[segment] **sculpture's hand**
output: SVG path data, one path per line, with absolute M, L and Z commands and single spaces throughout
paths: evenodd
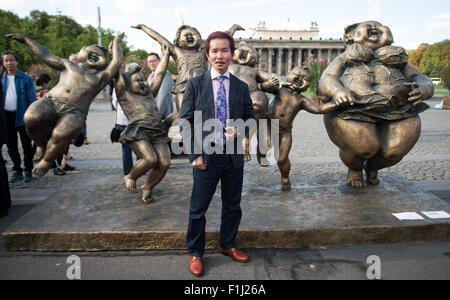
M 346 103 L 352 105 L 354 105 L 354 98 L 348 90 L 347 90 L 344 89 L 339 91 L 333 95 L 333 100 L 336 104 L 336 105 L 340 106 Z
M 416 105 L 422 101 L 425 97 L 425 92 L 416 82 L 415 82 L 403 84 L 411 89 L 411 93 L 410 91 L 409 96 L 408 101 L 413 102 L 413 105 Z
M 241 26 L 237 24 L 235 24 L 233 25 L 236 31 L 245 31 L 245 29 Z
M 118 43 L 122 42 L 123 39 L 125 35 L 124 31 L 122 34 L 121 32 L 121 34 L 117 36 L 117 40 L 120 42 Z
M 162 52 L 164 58 L 165 56 L 170 54 L 170 50 L 168 46 L 163 44 L 161 47 L 161 50 Z
M 277 76 L 273 76 L 269 79 L 270 85 L 274 88 L 278 88 L 280 86 L 280 82 L 278 77 Z
M 22 43 L 26 42 L 25 41 L 25 36 L 21 34 L 8 34 L 4 36 L 6 37 L 4 38 L 10 38 Z
M 142 30 L 143 24 L 137 24 L 139 25 L 131 26 L 131 28 L 132 28 L 140 30 Z

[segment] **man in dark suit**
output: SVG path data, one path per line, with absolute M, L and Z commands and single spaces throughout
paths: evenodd
M 194 275 L 199 276 L 203 274 L 203 263 L 202 259 L 205 249 L 205 228 L 206 222 L 205 215 L 216 189 L 217 183 L 221 180 L 222 215 L 220 233 L 220 251 L 239 262 L 248 262 L 248 256 L 238 248 L 234 240 L 237 234 L 242 215 L 240 206 L 243 180 L 243 169 L 244 165 L 242 145 L 237 137 L 243 137 L 248 130 L 248 126 L 244 129 L 226 125 L 238 120 L 246 121 L 254 121 L 254 112 L 247 84 L 241 81 L 236 77 L 229 73 L 228 69 L 235 47 L 233 38 L 225 32 L 215 32 L 209 36 L 205 43 L 206 55 L 213 68 L 198 77 L 193 78 L 188 82 L 180 112 L 180 119 L 188 121 L 191 127 L 189 158 L 194 168 L 193 173 L 193 186 L 190 204 L 189 219 L 187 234 L 187 244 L 190 254 L 189 269 Z M 205 123 L 210 123 L 211 119 L 218 125 L 212 130 L 204 129 Z M 201 113 L 201 118 L 196 117 L 194 113 Z M 216 150 L 213 154 L 210 150 Z

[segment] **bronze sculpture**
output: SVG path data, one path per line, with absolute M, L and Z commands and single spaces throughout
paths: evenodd
M 61 72 L 59 83 L 53 88 L 41 99 L 33 103 L 26 112 L 24 117 L 27 133 L 35 142 L 37 147 L 35 159 L 40 161 L 32 172 L 37 176 L 42 176 L 47 173 L 56 157 L 63 154 L 69 142 L 77 136 L 81 131 L 87 115 L 92 100 L 114 77 L 119 69 L 122 61 L 122 52 L 120 46 L 124 33 L 114 39 L 112 49 L 114 55 L 108 66 L 106 58 L 106 50 L 100 46 L 94 45 L 83 47 L 78 54 L 79 66 L 67 59 L 60 58 L 50 53 L 40 44 L 21 34 L 9 34 L 5 37 L 13 39 L 26 45 L 32 53 L 53 69 Z
M 129 121 L 128 125 L 121 135 L 120 142 L 129 144 L 133 151 L 140 160 L 135 164 L 129 174 L 124 177 L 124 182 L 127 189 L 133 193 L 137 193 L 136 184 L 137 179 L 144 175 L 147 171 L 151 170 L 144 185 L 142 187 L 143 192 L 142 201 L 146 204 L 152 203 L 152 190 L 164 177 L 170 166 L 171 160 L 170 150 L 168 145 L 169 139 L 167 135 L 169 125 L 178 115 L 178 113 L 171 114 L 163 121 L 156 102 L 154 98 L 157 94 L 164 78 L 169 59 L 169 50 L 165 47 L 164 56 L 155 73 L 155 78 L 150 88 L 145 77 L 141 72 L 140 66 L 136 63 L 128 65 L 125 73 L 119 72 L 116 78 L 116 84 L 115 88 L 118 101 Z
M 200 33 L 197 29 L 188 25 L 182 25 L 177 31 L 174 43 L 169 42 L 166 38 L 162 36 L 157 32 L 143 24 L 140 24 L 132 27 L 143 31 L 162 46 L 167 47 L 176 64 L 179 76 L 174 86 L 173 91 L 175 98 L 177 110 L 180 110 L 187 82 L 191 78 L 201 75 L 208 69 L 208 65 Z M 240 26 L 235 24 L 227 31 L 232 35 L 239 30 L 245 30 Z
M 292 134 L 293 122 L 299 111 L 303 109 L 311 113 L 318 114 L 324 114 L 335 110 L 338 106 L 335 102 L 330 102 L 320 106 L 315 104 L 309 99 L 300 94 L 307 90 L 310 85 L 311 76 L 308 67 L 296 67 L 287 75 L 287 82 L 282 82 L 278 91 L 274 92 L 275 97 L 271 98 L 268 116 L 272 119 L 279 119 L 279 126 L 278 130 L 279 134 L 279 153 L 277 162 L 281 175 L 282 189 L 285 191 L 292 189 L 289 178 L 291 163 L 290 165 L 289 154 L 292 144 Z
M 242 42 L 238 44 L 234 53 L 233 62 L 235 64 L 230 65 L 229 70 L 241 80 L 245 82 L 249 87 L 254 110 L 257 123 L 257 127 L 244 137 L 244 161 L 248 162 L 251 158 L 249 148 L 249 141 L 254 133 L 259 130 L 259 120 L 265 119 L 268 111 L 269 100 L 265 92 L 274 92 L 278 87 L 280 82 L 278 77 L 274 74 L 269 74 L 255 67 L 259 60 L 256 50 L 245 42 Z M 267 166 L 267 160 L 263 159 L 266 155 L 261 153 L 259 145 L 257 148 L 257 155 L 258 163 L 262 166 Z M 268 124 L 268 129 L 267 134 L 263 134 L 267 141 L 259 141 L 260 136 L 258 133 L 258 144 L 263 143 L 268 146 L 271 146 L 270 135 L 270 124 Z M 261 89 L 259 86 L 261 83 Z
M 421 130 L 421 121 L 418 114 L 429 108 L 423 101 L 432 97 L 434 92 L 432 81 L 407 63 L 407 55 L 402 48 L 391 46 L 393 38 L 390 28 L 374 21 L 369 21 L 346 26 L 345 33 L 346 50 L 333 61 L 324 72 L 319 83 L 319 93 L 333 100 L 338 104 L 347 102 L 348 105 L 324 116 L 324 120 L 329 137 L 340 149 L 340 158 L 348 168 L 347 184 L 352 187 L 363 187 L 369 184 L 375 185 L 379 183 L 378 170 L 397 164 L 411 150 L 419 138 Z M 364 181 L 363 169 L 367 175 Z

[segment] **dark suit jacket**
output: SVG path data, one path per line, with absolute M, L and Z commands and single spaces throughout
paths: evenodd
M 0 149 L 1 151 L 1 147 L 6 143 L 6 123 L 4 111 L 4 100 L 3 87 L 1 83 L 0 85 Z M 4 72 L 1 72 L 0 78 L 2 78 L 4 74 Z
M 191 163 L 201 155 L 203 156 L 205 161 L 208 162 L 212 155 L 208 155 L 201 146 L 207 137 L 212 135 L 212 131 L 203 131 L 203 126 L 206 120 L 215 119 L 215 107 L 211 74 L 209 70 L 203 74 L 189 80 L 185 92 L 180 112 L 180 118 L 188 121 L 191 126 L 191 147 L 189 157 Z M 249 91 L 248 85 L 230 73 L 229 106 L 229 118 L 233 120 L 242 119 L 244 122 L 250 119 L 254 119 L 254 112 L 252 102 Z M 237 138 L 234 143 L 234 151 L 232 157 L 234 168 L 240 168 L 244 166 L 243 154 L 237 154 Z M 194 111 L 202 111 L 202 121 L 198 120 L 197 124 L 194 124 Z M 201 126 L 201 137 L 194 134 L 194 127 Z M 195 145 L 197 145 L 197 149 L 202 149 L 202 154 L 195 153 Z M 244 130 L 248 132 L 249 128 Z

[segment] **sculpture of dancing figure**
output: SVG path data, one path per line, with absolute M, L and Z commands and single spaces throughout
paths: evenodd
M 200 75 L 207 71 L 208 67 L 208 64 L 202 42 L 201 36 L 197 29 L 188 25 L 183 25 L 177 30 L 176 37 L 173 44 L 157 32 L 146 26 L 141 24 L 131 27 L 143 31 L 162 46 L 167 47 L 176 64 L 179 75 L 173 89 L 173 93 L 175 96 L 176 106 L 178 111 L 180 110 L 186 86 L 189 79 Z M 237 30 L 244 30 L 241 26 L 235 24 L 227 31 L 232 37 Z
M 106 58 L 106 49 L 96 45 L 86 46 L 81 49 L 78 54 L 79 65 L 75 64 L 68 59 L 60 58 L 48 52 L 43 46 L 31 39 L 21 34 L 9 34 L 5 37 L 13 39 L 26 45 L 32 53 L 53 69 L 61 72 L 60 79 L 57 85 L 53 88 L 41 99 L 31 104 L 24 116 L 27 134 L 35 141 L 37 147 L 34 160 L 41 160 L 32 172 L 37 176 L 42 176 L 47 173 L 55 159 L 64 152 L 68 144 L 73 139 L 80 133 L 87 116 L 92 99 L 113 79 L 122 64 L 122 52 L 120 46 L 124 33 L 114 39 L 112 48 L 113 57 L 108 66 Z
M 278 165 L 281 175 L 282 189 L 285 191 L 292 189 L 289 178 L 291 163 L 290 165 L 289 154 L 292 144 L 292 132 L 293 122 L 299 111 L 303 109 L 311 113 L 318 114 L 324 114 L 334 111 L 338 106 L 335 102 L 330 102 L 320 106 L 315 104 L 309 99 L 300 94 L 309 88 L 311 77 L 308 67 L 296 67 L 291 71 L 287 77 L 287 82 L 282 82 L 278 91 L 274 93 L 275 97 L 271 99 L 269 107 L 269 113 L 270 119 L 279 119 L 279 146 Z
M 265 119 L 268 111 L 269 100 L 265 92 L 272 92 L 279 88 L 278 87 L 280 82 L 278 78 L 275 74 L 270 74 L 256 68 L 259 59 L 255 49 L 244 42 L 241 42 L 236 48 L 233 59 L 233 63 L 229 68 L 230 72 L 249 85 L 250 94 L 252 101 L 255 114 L 255 118 L 257 122 L 257 127 L 244 138 L 244 161 L 248 162 L 251 158 L 249 148 L 249 141 L 254 133 L 259 130 L 259 119 Z M 258 139 L 258 143 L 264 143 L 269 147 L 271 146 L 270 135 L 270 124 L 269 122 L 267 133 L 263 135 L 267 140 L 261 141 L 259 139 L 259 134 L 257 134 Z M 259 146 L 257 148 L 257 155 L 258 163 L 262 166 L 267 166 L 267 160 L 262 160 L 266 155 L 261 154 Z M 261 89 L 259 88 L 259 84 L 261 84 Z
M 141 72 L 140 66 L 136 63 L 128 65 L 125 73 L 119 72 L 116 78 L 116 84 L 115 88 L 118 101 L 129 121 L 128 125 L 121 135 L 120 142 L 129 144 L 133 151 L 140 160 L 135 164 L 129 174 L 124 177 L 124 182 L 127 189 L 133 193 L 137 193 L 136 184 L 137 179 L 144 175 L 147 171 L 151 170 L 144 185 L 142 187 L 143 192 L 142 201 L 146 204 L 152 203 L 152 190 L 164 177 L 170 166 L 171 160 L 170 150 L 168 145 L 169 139 L 167 134 L 170 123 L 177 118 L 178 113 L 174 113 L 170 115 L 163 121 L 154 97 L 158 92 L 164 78 L 169 59 L 169 53 L 167 47 L 163 53 L 164 57 L 155 72 L 155 77 L 151 87 L 149 85 L 145 77 Z
M 324 72 L 319 83 L 319 93 L 339 103 L 348 103 L 353 105 L 340 108 L 336 112 L 325 115 L 324 120 L 329 137 L 340 149 L 341 160 L 348 168 L 347 184 L 352 187 L 365 187 L 366 183 L 374 185 L 379 184 L 378 171 L 396 164 L 413 148 L 420 136 L 421 122 L 419 114 L 430 107 L 422 101 L 433 96 L 434 88 L 431 80 L 407 63 L 407 56 L 403 48 L 391 46 L 393 38 L 390 28 L 374 21 L 368 21 L 347 26 L 345 32 L 346 50 L 333 61 Z M 367 175 L 364 181 L 363 169 Z

